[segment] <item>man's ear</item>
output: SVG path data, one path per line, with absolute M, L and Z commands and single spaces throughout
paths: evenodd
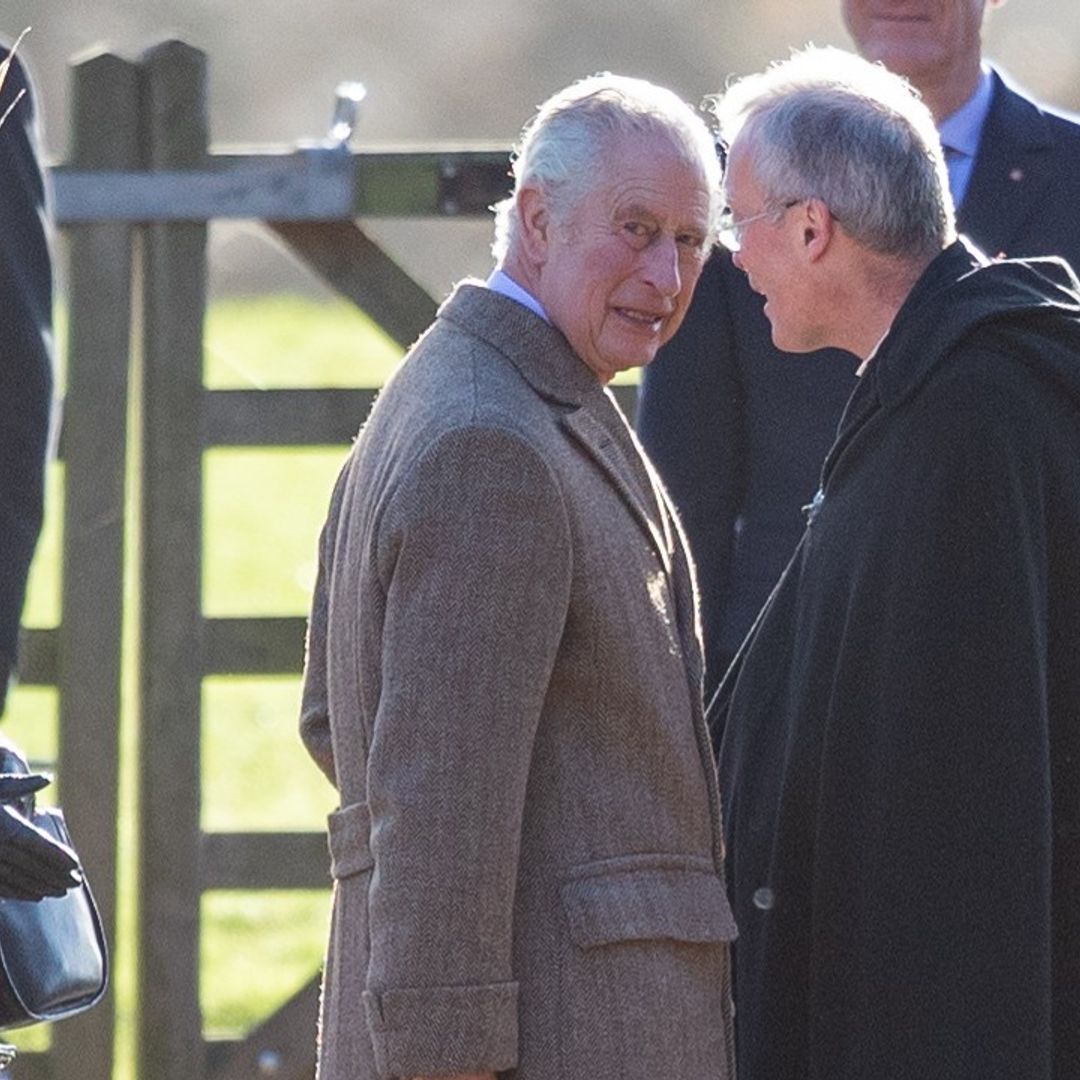
M 524 251 L 529 261 L 535 265 L 543 265 L 547 260 L 552 224 L 549 210 L 542 192 L 535 186 L 527 185 L 520 190 L 517 197 L 516 211 L 519 216 L 520 235 Z
M 836 225 L 836 220 L 823 201 L 817 198 L 810 198 L 803 203 L 802 238 L 807 257 L 811 261 L 815 261 L 823 256 L 831 243 Z

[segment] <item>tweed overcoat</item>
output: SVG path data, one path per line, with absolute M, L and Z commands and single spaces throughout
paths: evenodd
M 329 828 L 335 890 L 321 1012 L 321 1080 L 350 1080 L 490 1070 L 523 1080 L 721 1080 L 732 1075 L 728 943 L 735 933 L 722 878 L 723 847 L 716 777 L 701 708 L 701 661 L 690 563 L 667 498 L 607 391 L 554 328 L 513 300 L 470 282 L 459 287 L 384 389 L 339 478 L 321 543 L 319 577 L 311 616 L 301 726 L 305 744 L 341 794 Z

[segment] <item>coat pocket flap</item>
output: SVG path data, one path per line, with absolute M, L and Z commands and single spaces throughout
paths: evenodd
M 581 873 L 560 886 L 563 907 L 568 919 L 572 941 L 584 949 L 625 941 L 666 939 L 691 943 L 716 943 L 733 941 L 738 934 L 721 879 L 706 860 L 677 859 L 643 867 L 637 859 L 632 866 L 598 865 L 594 871 L 583 868 Z
M 354 803 L 334 811 L 328 818 L 328 836 L 331 859 L 331 876 L 336 880 L 360 873 L 372 867 L 374 862 L 370 849 L 370 815 L 365 803 Z

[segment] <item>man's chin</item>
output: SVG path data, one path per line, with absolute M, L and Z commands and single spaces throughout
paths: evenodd
M 909 31 L 899 31 L 898 40 L 889 38 L 875 41 L 864 50 L 860 49 L 861 55 L 872 62 L 880 63 L 893 73 L 912 81 L 916 81 L 935 72 L 942 64 L 942 47 L 931 38 L 912 38 Z
M 806 353 L 814 351 L 821 346 L 810 344 L 789 333 L 785 333 L 783 329 L 779 329 L 773 323 L 771 337 L 774 345 L 779 351 L 790 353 Z

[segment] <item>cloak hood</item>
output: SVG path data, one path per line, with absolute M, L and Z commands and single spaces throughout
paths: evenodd
M 869 368 L 875 380 L 881 404 L 891 408 L 914 392 L 960 340 L 982 333 L 1004 334 L 1016 340 L 1008 354 L 1031 368 L 1038 377 L 1050 379 L 1080 407 L 1080 282 L 1066 261 L 1056 257 L 991 261 L 962 241 L 956 241 L 932 261 L 907 298 Z

